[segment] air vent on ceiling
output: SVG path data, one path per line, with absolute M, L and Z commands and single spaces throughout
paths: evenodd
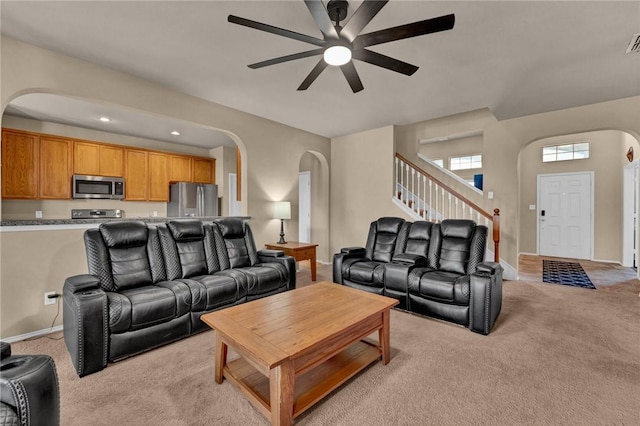
M 626 53 L 630 53 L 634 52 L 636 53 L 640 52 L 640 33 L 633 36 L 628 46 Z

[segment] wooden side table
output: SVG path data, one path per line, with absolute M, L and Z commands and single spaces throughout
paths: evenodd
M 316 248 L 318 244 L 289 241 L 286 243 L 271 243 L 265 244 L 265 248 L 273 250 L 280 250 L 284 251 L 286 255 L 292 256 L 296 261 L 309 260 L 310 262 L 311 275 L 312 281 L 316 281 Z

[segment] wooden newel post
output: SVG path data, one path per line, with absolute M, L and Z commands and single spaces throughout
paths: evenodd
M 493 230 L 494 252 L 494 261 L 498 264 L 500 259 L 499 254 L 500 232 L 500 210 L 497 208 L 495 208 L 493 218 Z

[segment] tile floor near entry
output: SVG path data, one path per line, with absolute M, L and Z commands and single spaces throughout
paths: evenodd
M 627 268 L 615 263 L 611 263 L 597 262 L 579 259 L 574 259 L 528 255 L 519 255 L 519 280 L 526 281 L 542 281 L 542 264 L 544 259 L 579 263 L 586 273 L 597 290 L 625 293 L 638 297 L 640 293 L 640 280 L 637 279 L 637 272 L 631 268 Z

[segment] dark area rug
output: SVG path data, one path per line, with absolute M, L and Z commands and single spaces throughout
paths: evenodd
M 579 263 L 568 262 L 547 260 L 543 260 L 543 282 L 548 283 L 553 283 L 592 289 L 596 288 L 591 281 Z

